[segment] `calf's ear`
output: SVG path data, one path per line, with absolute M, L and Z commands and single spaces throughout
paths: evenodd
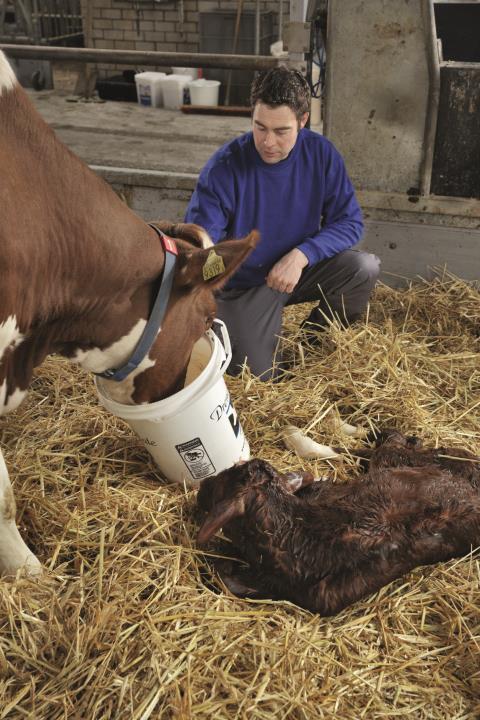
M 307 471 L 301 471 L 297 472 L 288 472 L 283 476 L 287 491 L 293 494 L 297 492 L 303 487 L 310 485 L 314 482 L 314 478 L 313 474 Z
M 245 239 L 223 241 L 210 248 L 182 252 L 179 258 L 179 271 L 177 275 L 177 282 L 179 286 L 188 287 L 207 287 L 212 290 L 220 289 L 239 267 L 259 241 L 259 232 L 254 230 Z
M 197 538 L 198 545 L 203 545 L 207 543 L 216 532 L 234 518 L 242 516 L 245 511 L 245 506 L 242 498 L 229 498 L 216 504 L 210 512 L 200 529 Z

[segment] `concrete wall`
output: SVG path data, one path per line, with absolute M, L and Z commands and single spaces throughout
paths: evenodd
M 355 186 L 364 190 L 405 193 L 420 188 L 420 175 L 423 158 L 429 89 L 428 40 L 430 31 L 425 14 L 425 0 L 357 0 L 354 4 L 341 0 L 330 0 L 329 11 L 326 115 L 325 120 L 325 134 L 331 138 L 346 159 L 350 174 Z
M 480 201 L 439 197 L 423 200 L 419 207 L 398 195 L 360 192 L 358 196 L 365 218 L 365 232 L 360 247 L 377 255 L 382 261 L 381 282 L 394 287 L 402 287 L 406 282 L 420 278 L 428 279 L 445 270 L 465 280 L 478 281 L 478 249 L 480 245 Z M 178 173 L 135 171 L 123 168 L 92 166 L 95 171 L 111 184 L 113 188 L 134 211 L 146 220 L 167 219 L 174 221 L 182 220 L 198 176 L 193 173 Z

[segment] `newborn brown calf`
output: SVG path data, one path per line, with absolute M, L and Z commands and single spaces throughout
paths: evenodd
M 418 440 L 393 433 L 376 450 L 357 453 L 370 458 L 370 469 L 366 476 L 347 484 L 336 484 L 329 480 L 314 482 L 310 474 L 281 474 L 265 461 L 255 459 L 202 481 L 197 502 L 208 514 L 199 532 L 198 541 L 204 545 L 221 527 L 248 566 L 222 565 L 220 571 L 227 586 L 237 595 L 259 598 L 287 599 L 304 608 L 326 615 L 333 614 L 418 566 L 447 560 L 467 553 L 480 544 L 480 458 L 456 449 L 423 450 Z
M 459 475 L 469 482 L 474 488 L 480 489 L 480 459 L 465 450 L 458 448 L 424 448 L 421 439 L 415 436 L 405 436 L 393 429 L 386 429 L 375 438 L 376 445 L 374 449 L 364 448 L 354 451 L 354 455 L 360 459 L 363 469 L 370 469 L 370 472 L 382 467 L 422 467 L 430 465 L 436 465 L 451 471 L 454 475 Z

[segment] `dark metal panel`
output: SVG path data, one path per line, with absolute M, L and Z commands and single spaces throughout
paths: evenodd
M 480 3 L 436 2 L 434 6 L 437 31 L 437 37 L 442 41 L 442 51 L 444 60 L 462 61 L 469 62 L 480 61 Z
M 439 110 L 433 163 L 431 192 L 437 195 L 480 198 L 480 63 L 461 64 L 457 63 L 447 63 L 441 66 L 440 75 L 441 81 Z
M 7 4 L 4 0 L 0 0 L 0 39 L 8 41 L 55 44 L 80 44 L 83 40 L 82 16 L 80 0 L 11 0 Z

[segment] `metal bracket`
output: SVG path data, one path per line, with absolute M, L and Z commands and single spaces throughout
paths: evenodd
M 311 23 L 305 22 L 292 21 L 284 24 L 284 36 L 283 40 L 284 44 L 284 49 L 287 49 L 291 53 L 304 53 L 309 51 L 310 47 L 310 31 Z

